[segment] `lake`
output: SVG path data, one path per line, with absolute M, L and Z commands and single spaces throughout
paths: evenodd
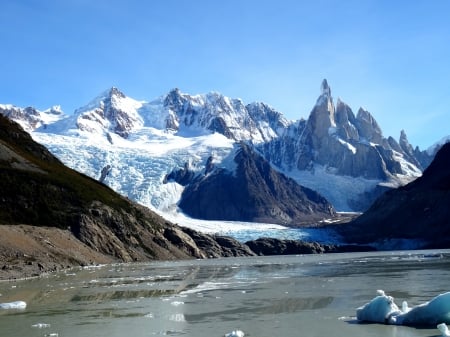
M 439 336 L 438 329 L 423 329 L 375 324 L 358 324 L 354 319 L 356 309 L 376 296 L 376 289 L 382 289 L 394 297 L 399 307 L 405 299 L 411 306 L 422 303 L 439 294 L 450 290 L 450 250 L 436 251 L 410 251 L 239 258 L 109 265 L 72 270 L 38 279 L 15 282 L 0 282 L 0 302 L 26 301 L 28 305 L 25 310 L 0 310 L 0 337 L 30 336 L 73 337 L 77 336 L 134 337 L 166 336 L 219 337 L 238 329 L 251 337 L 337 336 L 353 337 L 378 336 L 389 337 Z

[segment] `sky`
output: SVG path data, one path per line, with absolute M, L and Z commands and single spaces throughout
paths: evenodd
M 450 133 L 450 1 L 443 0 L 213 0 L 4 0 L 0 2 L 0 103 L 34 107 L 41 110 L 60 104 L 64 112 L 70 114 L 110 87 L 115 86 L 134 99 L 150 101 L 177 87 L 184 93 L 195 94 L 216 91 L 233 98 L 240 98 L 246 103 L 261 101 L 270 105 L 292 120 L 308 117 L 320 93 L 321 81 L 326 78 L 336 101 L 338 97 L 350 106 L 355 114 L 361 106 L 371 112 L 381 127 L 384 135 L 398 139 L 401 129 L 405 130 L 411 144 L 425 149 Z

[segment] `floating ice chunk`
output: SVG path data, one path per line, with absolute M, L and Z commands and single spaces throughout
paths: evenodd
M 22 301 L 13 301 L 15 302 L 0 303 L 0 309 L 25 309 L 27 305 L 26 302 Z
M 33 324 L 32 327 L 41 329 L 44 328 L 48 328 L 52 325 L 44 323 L 35 323 L 37 324 Z
M 361 321 L 383 323 L 388 323 L 388 322 L 392 316 L 400 314 L 400 310 L 394 302 L 394 298 L 390 296 L 386 296 L 383 290 L 377 290 L 378 296 L 373 299 L 368 303 L 363 306 L 358 308 L 356 313 L 357 315 L 357 320 Z
M 171 305 L 176 306 L 184 305 L 184 302 L 180 301 L 174 301 L 170 303 Z
M 233 331 L 227 334 L 225 334 L 225 337 L 244 337 L 245 335 L 243 331 L 239 330 L 234 330 L 236 331 Z
M 442 335 L 442 337 L 450 337 L 450 332 L 446 324 L 444 323 L 440 323 L 442 324 L 438 324 L 437 327 L 441 333 Z

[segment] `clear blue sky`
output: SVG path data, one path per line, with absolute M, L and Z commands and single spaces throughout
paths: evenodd
M 45 109 L 53 105 L 59 105 L 69 114 L 109 87 L 116 86 L 135 99 L 150 100 L 164 94 L 174 86 L 189 94 L 217 91 L 227 96 L 243 99 L 245 103 L 264 101 L 285 114 L 288 119 L 307 118 L 319 94 L 322 79 L 326 78 L 331 87 L 333 96 L 349 104 L 355 113 L 361 105 L 373 114 L 387 136 L 398 138 L 401 129 L 405 129 L 412 144 L 425 148 L 450 133 L 450 1 L 446 0 L 291 0 L 21 0 L 2 0 L 0 4 L 0 102 Z

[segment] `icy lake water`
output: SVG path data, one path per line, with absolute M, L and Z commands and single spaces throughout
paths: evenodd
M 73 337 L 77 336 L 134 337 L 166 336 L 219 337 L 238 329 L 243 331 L 245 336 L 262 337 L 335 336 L 355 337 L 376 336 L 389 337 L 439 336 L 438 329 L 423 329 L 375 324 L 359 324 L 354 321 L 355 309 L 375 297 L 378 288 L 395 297 L 398 305 L 405 299 L 412 306 L 427 301 L 436 295 L 450 290 L 450 250 L 438 251 L 419 251 L 243 258 L 239 258 L 112 265 L 76 270 L 39 279 L 16 282 L 0 282 L 0 302 L 24 301 L 28 304 L 25 310 L 0 310 L 0 336 L 42 336 Z

